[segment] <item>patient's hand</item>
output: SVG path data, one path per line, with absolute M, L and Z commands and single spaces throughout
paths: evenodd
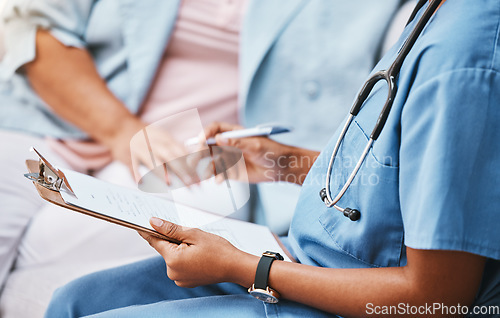
M 234 282 L 238 283 L 242 277 L 252 275 L 253 270 L 251 268 L 245 276 L 241 271 L 242 260 L 250 260 L 251 265 L 254 261 L 256 267 L 258 260 L 256 257 L 245 253 L 235 247 L 222 237 L 202 231 L 202 230 L 190 228 L 185 228 L 175 224 L 155 218 L 151 218 L 151 224 L 155 230 L 169 237 L 182 242 L 182 244 L 178 245 L 155 237 L 144 233 L 138 232 L 155 250 L 163 256 L 166 264 L 168 277 L 181 287 L 193 287 L 224 282 Z M 155 225 L 155 221 L 160 222 Z
M 220 133 L 233 130 L 242 129 L 241 126 L 224 123 L 213 123 L 205 129 L 205 134 L 206 138 L 215 137 L 218 146 L 231 146 L 240 149 L 243 153 L 246 165 L 249 181 L 252 183 L 282 181 L 294 183 L 301 185 L 318 154 L 318 152 L 290 146 L 279 143 L 267 137 L 254 137 L 234 139 L 223 139 Z
M 173 173 L 187 186 L 200 182 L 196 172 L 195 162 L 189 162 L 181 158 L 186 158 L 187 152 L 185 148 L 167 132 L 153 126 L 147 126 L 138 120 L 135 120 L 121 126 L 121 130 L 110 144 L 112 154 L 114 159 L 122 162 L 129 167 L 136 181 L 140 181 L 139 166 L 143 165 L 150 170 L 152 170 L 160 166 L 164 165 L 164 175 L 166 183 L 169 184 Z

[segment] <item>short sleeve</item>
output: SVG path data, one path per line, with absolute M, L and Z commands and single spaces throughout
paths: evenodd
M 499 260 L 500 256 L 500 109 L 500 77 L 496 71 L 485 69 L 464 69 L 450 72 L 429 80 L 411 91 L 402 112 L 401 127 L 400 172 L 400 198 L 404 225 L 406 246 L 417 249 L 460 250 Z
M 85 47 L 84 36 L 88 18 L 90 14 L 94 1 L 92 0 L 73 0 L 69 1 L 51 0 L 8 0 L 1 16 L 4 26 L 4 36 L 5 54 L 0 67 L 0 78 L 5 80 L 11 77 L 18 68 L 34 59 L 36 46 L 35 42 L 36 32 L 38 28 L 50 30 L 51 34 L 66 46 L 81 47 Z

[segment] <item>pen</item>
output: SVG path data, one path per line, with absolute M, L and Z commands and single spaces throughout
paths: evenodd
M 220 134 L 223 137 L 229 139 L 242 138 L 262 136 L 268 136 L 276 134 L 285 133 L 292 131 L 292 128 L 283 126 L 275 125 L 270 126 L 259 126 L 252 128 L 236 130 L 224 132 Z M 185 141 L 185 146 L 190 146 L 195 145 L 199 143 L 199 138 L 195 137 L 189 139 Z M 215 145 L 216 143 L 215 138 L 207 138 L 206 143 L 209 145 Z

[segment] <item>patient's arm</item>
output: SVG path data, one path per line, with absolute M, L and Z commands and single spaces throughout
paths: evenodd
M 105 82 L 100 76 L 89 53 L 82 49 L 64 46 L 48 32 L 39 30 L 36 36 L 36 59 L 24 67 L 32 87 L 37 93 L 59 116 L 78 127 L 98 142 L 109 147 L 114 157 L 126 163 L 130 163 L 130 156 L 128 152 L 130 137 L 142 128 L 143 124 L 120 102 L 108 88 Z
M 155 161 L 161 163 L 183 156 L 185 152 L 184 147 L 181 146 L 165 132 L 148 126 L 148 136 L 150 145 L 146 145 L 145 138 L 138 138 L 139 142 L 134 143 L 134 158 L 131 158 L 130 145 L 131 137 L 146 126 L 128 110 L 123 103 L 114 96 L 98 73 L 91 56 L 86 50 L 66 46 L 62 44 L 46 31 L 38 31 L 36 41 L 36 59 L 24 67 L 32 87 L 43 100 L 61 117 L 84 131 L 93 139 L 109 148 L 114 159 L 121 161 L 130 167 L 135 166 L 131 171 L 137 173 L 137 166 L 143 164 L 149 168 L 154 168 L 148 146 L 154 145 L 154 151 Z M 187 173 L 183 173 L 181 168 L 174 170 L 179 175 L 188 177 L 196 182 L 196 177 L 186 167 Z
M 223 132 L 244 128 L 237 125 L 222 123 L 213 123 L 205 129 L 205 138 L 216 137 L 217 145 L 236 147 L 242 151 L 245 159 L 249 181 L 252 183 L 264 182 L 285 181 L 302 185 L 307 174 L 319 154 L 319 152 L 281 144 L 266 137 L 257 137 L 234 139 L 223 139 L 219 134 Z

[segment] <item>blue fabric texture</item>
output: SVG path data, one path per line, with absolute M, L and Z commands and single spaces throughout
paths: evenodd
M 361 210 L 361 219 L 354 223 L 334 209 L 325 207 L 318 194 L 325 184 L 327 166 L 339 133 L 334 136 L 310 172 L 303 188 L 291 228 L 289 243 L 301 262 L 319 266 L 344 268 L 401 266 L 406 264 L 405 248 L 464 251 L 488 258 L 483 284 L 476 300 L 476 305 L 492 302 L 500 304 L 500 233 L 497 228 L 500 223 L 500 189 L 498 185 L 500 156 L 498 123 L 500 119 L 499 33 L 500 3 L 495 0 L 483 0 L 473 4 L 465 0 L 446 1 L 428 24 L 403 65 L 398 82 L 398 93 L 384 129 L 374 145 L 350 188 L 340 201 L 338 206 Z M 334 197 L 343 185 L 361 155 L 387 96 L 386 84 L 377 84 L 357 117 L 350 127 L 339 152 L 331 178 L 331 192 Z M 380 61 L 374 70 L 388 69 L 417 21 L 413 21 L 404 32 L 398 44 Z
M 272 138 L 280 142 L 310 149 L 321 150 L 326 144 L 349 109 L 356 91 L 375 64 L 379 47 L 387 27 L 398 6 L 399 1 L 341 1 L 332 5 L 331 1 L 285 1 L 254 1 L 250 3 L 241 36 L 241 68 L 240 93 L 242 122 L 248 127 L 267 122 L 277 122 L 294 127 L 294 133 L 279 135 Z M 269 226 L 280 235 L 286 233 L 301 189 L 290 183 L 264 183 L 258 185 L 257 220 Z M 293 176 L 288 180 L 293 182 Z
M 51 318 L 80 317 L 110 318 L 145 317 L 151 318 L 156 317 L 298 317 L 335 317 L 321 311 L 289 301 L 283 301 L 278 304 L 265 304 L 249 295 L 245 288 L 235 284 L 225 283 L 200 287 L 189 289 L 176 286 L 166 275 L 165 264 L 161 256 L 118 268 L 95 273 L 79 279 L 57 290 L 54 295 L 53 300 L 44 317 Z

